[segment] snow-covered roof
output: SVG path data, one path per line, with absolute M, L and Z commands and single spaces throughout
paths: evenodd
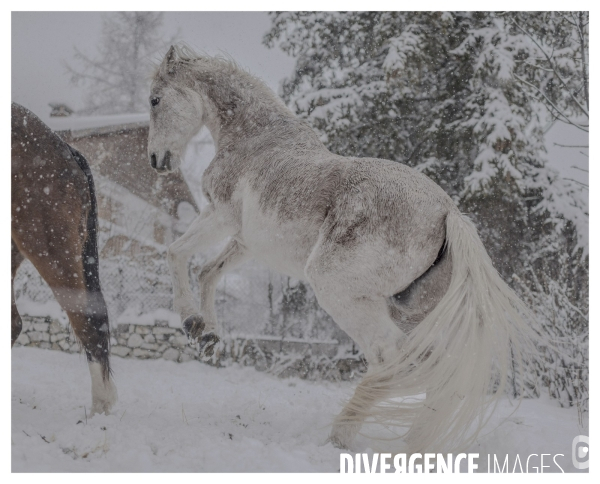
M 107 115 L 95 116 L 77 116 L 75 115 L 63 117 L 49 117 L 46 121 L 49 127 L 55 131 L 75 131 L 95 129 L 109 127 L 113 128 L 117 126 L 136 125 L 147 125 L 149 122 L 149 113 L 132 113 L 130 114 Z

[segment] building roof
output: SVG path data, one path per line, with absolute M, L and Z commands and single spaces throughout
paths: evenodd
M 104 128 L 110 128 L 114 130 L 116 127 L 133 124 L 148 125 L 149 121 L 149 113 L 132 113 L 130 114 L 104 115 L 98 116 L 79 116 L 73 115 L 65 117 L 53 118 L 46 119 L 46 122 L 51 129 L 55 131 L 70 131 L 75 132 L 84 130 Z

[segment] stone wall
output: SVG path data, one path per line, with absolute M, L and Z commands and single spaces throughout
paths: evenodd
M 187 338 L 181 329 L 169 327 L 165 322 L 157 321 L 154 326 L 129 324 L 120 324 L 111 332 L 111 354 L 124 358 L 155 359 L 160 358 L 177 362 L 184 362 L 198 360 L 217 367 L 226 366 L 232 362 L 254 367 L 260 371 L 268 371 L 282 377 L 295 376 L 308 379 L 348 380 L 365 372 L 366 368 L 364 361 L 354 347 L 330 342 L 287 341 L 269 337 L 249 338 L 233 338 L 223 343 L 219 351 L 208 360 L 200 356 L 195 346 L 190 345 Z M 59 322 L 48 317 L 23 316 L 23 329 L 14 346 L 29 346 L 74 353 L 80 352 L 80 347 L 70 329 Z

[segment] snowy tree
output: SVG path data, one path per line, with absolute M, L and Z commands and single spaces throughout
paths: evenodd
M 519 80 L 539 75 L 540 69 L 525 61 L 540 55 L 538 46 L 528 33 L 521 31 L 510 16 L 490 13 L 360 12 L 286 12 L 272 15 L 273 27 L 264 40 L 268 46 L 276 45 L 297 59 L 296 72 L 283 83 L 283 99 L 322 134 L 322 139 L 332 151 L 345 155 L 378 157 L 404 162 L 428 174 L 478 220 L 485 237 L 492 245 L 503 239 L 526 244 L 525 225 L 534 238 L 540 238 L 549 230 L 548 219 L 561 231 L 568 220 L 583 216 L 578 187 L 567 184 L 545 165 L 544 131 L 548 118 L 544 105 L 532 98 L 530 89 Z M 514 258 L 515 247 L 491 249 L 500 266 Z M 483 214 L 487 202 L 489 213 Z M 481 226 L 486 219 L 489 227 Z
M 329 149 L 341 155 L 375 157 L 403 162 L 432 177 L 474 219 L 497 268 L 519 291 L 521 286 L 513 281 L 514 273 L 529 291 L 546 287 L 547 297 L 556 297 L 564 309 L 566 301 L 583 314 L 587 313 L 587 219 L 580 187 L 569 183 L 547 166 L 544 133 L 550 119 L 565 115 L 585 129 L 585 123 L 575 116 L 587 109 L 587 14 L 459 12 L 286 12 L 272 14 L 272 27 L 263 40 L 268 47 L 277 46 L 297 60 L 294 73 L 282 83 L 282 95 L 290 107 L 316 129 Z M 585 334 L 588 324 L 580 317 L 576 326 L 564 319 L 557 322 L 568 334 Z M 573 287 L 561 296 L 553 291 L 558 287 Z M 585 35 L 578 45 L 575 41 L 580 30 Z M 543 300 L 542 296 L 530 299 L 537 305 Z M 558 108 L 552 112 L 549 100 Z M 544 278 L 546 286 L 536 283 Z
M 515 76 L 535 99 L 543 103 L 547 108 L 553 119 L 572 125 L 585 132 L 589 132 L 589 67 L 588 63 L 589 37 L 589 12 L 530 12 L 505 14 L 507 19 L 516 31 L 528 37 L 533 44 L 528 56 L 520 60 L 527 68 L 523 76 Z
M 85 87 L 86 91 L 84 113 L 111 114 L 143 112 L 148 110 L 147 101 L 149 78 L 152 62 L 156 60 L 160 51 L 165 49 L 168 44 L 173 42 L 174 38 L 164 39 L 162 32 L 163 13 L 153 12 L 118 12 L 105 14 L 103 18 L 102 35 L 97 54 L 93 56 L 86 55 L 75 46 L 75 64 L 65 64 L 73 84 Z

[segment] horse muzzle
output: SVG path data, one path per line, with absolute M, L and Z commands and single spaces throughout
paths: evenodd
M 173 171 L 172 164 L 172 155 L 170 151 L 166 151 L 161 160 L 156 153 L 152 153 L 150 157 L 150 163 L 152 167 L 160 174 L 162 174 Z

